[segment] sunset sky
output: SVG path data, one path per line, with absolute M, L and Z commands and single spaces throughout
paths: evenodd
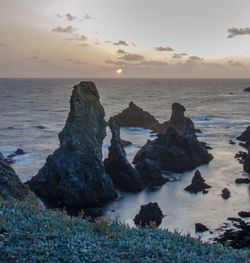
M 0 77 L 118 77 L 187 78 L 250 78 L 250 0 L 212 0 L 208 1 L 196 0 L 96 0 L 24 0 L 0 0 Z

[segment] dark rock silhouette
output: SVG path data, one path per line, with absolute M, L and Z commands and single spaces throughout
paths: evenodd
M 20 148 L 18 148 L 15 152 L 10 154 L 6 157 L 6 161 L 8 164 L 12 164 L 16 162 L 12 159 L 18 155 L 22 155 L 25 154 L 24 150 Z
M 229 144 L 234 145 L 235 145 L 235 142 L 233 140 L 229 140 Z
M 186 110 L 184 106 L 178 103 L 173 103 L 172 106 L 172 113 L 169 121 L 167 121 L 161 124 L 158 124 L 153 127 L 153 131 L 156 132 L 163 134 L 166 133 L 166 132 L 169 127 L 173 127 L 174 128 L 179 132 L 184 128 L 185 118 L 186 118 L 184 115 L 185 110 Z
M 19 178 L 16 174 L 13 168 L 11 168 L 5 159 L 1 152 L 0 153 L 0 197 L 4 200 L 8 201 L 13 198 L 22 201 L 27 201 L 39 206 L 42 207 L 35 196 L 29 189 L 29 188 L 22 183 Z
M 109 121 L 110 127 L 112 134 L 111 145 L 109 148 L 109 153 L 108 158 L 104 159 L 104 164 L 106 171 L 110 176 L 115 186 L 120 189 L 126 191 L 130 192 L 134 192 L 141 191 L 144 187 L 143 181 L 139 175 L 138 171 L 135 170 L 128 161 L 126 157 L 126 153 L 123 148 L 120 137 L 120 126 L 116 119 L 112 117 Z
M 241 211 L 237 214 L 241 217 L 250 217 L 250 211 Z
M 139 214 L 136 215 L 134 219 L 135 224 L 143 227 L 149 226 L 147 227 L 159 226 L 161 223 L 164 216 L 160 208 L 159 207 L 158 203 L 153 203 L 151 202 L 145 205 L 142 205 L 140 209 Z
M 136 105 L 131 101 L 129 104 L 129 107 L 123 110 L 120 114 L 113 116 L 114 120 L 115 120 L 120 123 L 121 126 L 135 126 L 142 127 L 148 129 L 152 128 L 154 125 L 158 124 L 158 122 L 153 115 L 152 115 Z
M 223 189 L 221 194 L 222 198 L 226 199 L 230 198 L 231 194 L 229 190 L 226 188 Z
M 249 184 L 250 183 L 250 179 L 248 178 L 236 178 L 235 181 L 236 184 Z
M 210 230 L 207 228 L 207 226 L 203 225 L 205 224 L 199 223 L 195 223 L 195 232 L 202 232 Z
M 117 195 L 110 178 L 106 173 L 102 161 L 102 143 L 106 133 L 106 124 L 104 120 L 104 110 L 99 101 L 99 94 L 93 82 L 82 82 L 73 87 L 73 92 L 70 101 L 70 111 L 64 128 L 59 134 L 60 146 L 52 155 L 48 156 L 47 161 L 38 174 L 31 179 L 28 183 L 33 191 L 51 206 L 56 207 L 83 207 L 106 201 L 115 198 Z
M 239 161 L 239 163 L 243 164 L 245 161 L 248 155 L 246 152 L 240 151 L 235 154 L 234 158 Z
M 237 249 L 241 249 L 245 248 L 246 249 L 250 249 L 250 244 L 249 240 L 250 234 L 250 223 L 248 223 L 241 219 L 237 218 L 234 218 L 239 220 L 233 220 L 237 222 L 239 222 L 233 224 L 236 229 L 227 229 L 220 235 L 213 240 L 216 241 L 216 242 L 226 246 L 230 246 L 233 248 Z
M 140 175 L 140 176 L 146 185 L 150 187 L 160 186 L 170 180 L 168 179 L 163 177 L 159 165 L 155 162 L 151 160 L 146 159 L 139 163 L 140 164 L 136 165 L 136 169 L 139 171 Z
M 248 153 L 244 162 L 243 167 L 244 171 L 248 172 L 249 174 L 250 172 L 250 148 L 249 146 Z
M 236 139 L 244 142 L 246 143 L 238 143 L 243 147 L 248 148 L 250 145 L 250 126 L 248 126 L 245 131 L 242 132 L 240 136 L 236 137 L 238 138 Z
M 184 189 L 184 190 L 188 191 L 192 193 L 197 193 L 201 191 L 203 191 L 208 188 L 210 188 L 212 187 L 206 184 L 204 179 L 201 175 L 199 171 L 200 170 L 196 170 L 194 176 L 193 176 L 191 184 Z
M 196 136 L 193 123 L 191 119 L 185 118 L 184 126 L 182 130 L 178 133 L 176 129 L 170 126 L 164 134 L 158 134 L 158 137 L 152 141 L 148 140 L 148 141 L 137 153 L 133 161 L 136 164 L 141 162 L 146 159 L 152 160 L 158 163 L 158 164 L 162 170 L 177 172 L 181 172 L 193 169 L 202 164 L 209 163 L 212 159 L 212 155 L 208 153 L 203 144 L 198 141 Z
M 132 144 L 132 142 L 125 140 L 121 139 L 121 143 L 123 147 L 126 147 Z
M 245 87 L 244 92 L 250 92 L 250 87 L 246 88 Z

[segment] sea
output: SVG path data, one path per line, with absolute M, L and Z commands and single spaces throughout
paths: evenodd
M 208 164 L 198 167 L 207 184 L 212 186 L 207 194 L 192 194 L 183 190 L 191 181 L 195 170 L 178 174 L 174 173 L 167 173 L 171 181 L 156 190 L 147 189 L 138 193 L 126 193 L 120 192 L 118 198 L 108 203 L 101 208 L 104 216 L 120 221 L 134 228 L 133 218 L 140 211 L 140 206 L 150 202 L 157 202 L 165 216 L 159 227 L 173 232 L 178 231 L 184 235 L 189 234 L 195 237 L 200 236 L 202 240 L 208 240 L 219 232 L 218 228 L 230 217 L 237 217 L 239 211 L 250 210 L 250 188 L 248 184 L 235 185 L 236 178 L 249 176 L 243 170 L 242 164 L 233 158 L 236 152 L 244 149 L 238 145 L 236 138 L 250 123 L 250 93 L 243 92 L 243 89 L 250 86 L 250 79 L 103 79 L 87 79 L 0 79 L 0 151 L 6 156 L 19 148 L 23 148 L 26 154 L 15 156 L 13 167 L 20 178 L 24 182 L 34 176 L 44 164 L 46 159 L 59 145 L 58 134 L 64 126 L 69 110 L 69 101 L 73 86 L 81 81 L 88 80 L 94 81 L 98 89 L 106 115 L 106 121 L 111 116 L 121 112 L 132 101 L 155 116 L 162 123 L 170 118 L 172 103 L 178 102 L 185 106 L 186 110 L 185 114 L 193 120 L 195 127 L 200 129 L 203 133 L 197 134 L 199 140 L 206 142 L 214 149 L 210 151 L 215 158 Z M 128 160 L 132 161 L 135 154 L 149 139 L 154 139 L 154 135 L 149 130 L 136 127 L 121 128 L 121 138 L 127 140 L 133 144 L 125 148 Z M 107 135 L 103 143 L 103 158 L 107 157 L 111 137 L 109 128 L 107 126 Z M 203 223 L 211 230 L 202 234 L 195 233 L 195 223 Z M 231 191 L 231 197 L 225 201 L 221 196 L 221 190 L 226 187 Z M 229 140 L 237 142 L 233 145 L 229 144 Z

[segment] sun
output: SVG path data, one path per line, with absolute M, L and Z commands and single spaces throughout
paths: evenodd
M 120 68 L 116 70 L 116 73 L 121 74 L 122 74 L 123 70 Z

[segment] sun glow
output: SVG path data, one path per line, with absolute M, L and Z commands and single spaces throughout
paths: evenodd
M 116 73 L 121 74 L 122 74 L 123 70 L 120 68 L 116 70 Z

